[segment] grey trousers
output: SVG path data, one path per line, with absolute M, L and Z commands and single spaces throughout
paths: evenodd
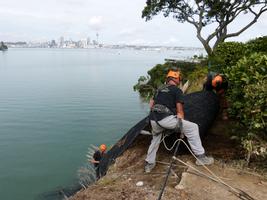
M 147 156 L 145 160 L 149 163 L 155 163 L 156 159 L 156 154 L 158 150 L 161 141 L 162 135 L 162 133 L 164 129 L 162 127 L 170 129 L 174 129 L 176 126 L 178 122 L 178 120 L 175 115 L 171 115 L 157 122 L 162 126 L 160 127 L 155 121 L 151 120 L 152 132 L 153 137 L 147 153 Z M 199 130 L 198 125 L 192 122 L 186 120 L 182 120 L 183 128 L 183 132 L 184 134 L 187 138 L 189 144 L 192 150 L 195 155 L 200 155 L 205 153 L 205 151 L 202 145 L 199 134 Z

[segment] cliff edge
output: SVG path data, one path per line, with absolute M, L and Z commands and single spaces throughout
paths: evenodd
M 165 149 L 164 145 L 161 144 L 157 158 L 157 167 L 149 174 L 144 173 L 144 161 L 151 137 L 152 136 L 140 135 L 128 150 L 123 153 L 108 170 L 107 174 L 94 184 L 85 189 L 80 191 L 69 199 L 74 200 L 127 200 L 142 199 L 146 200 L 157 199 L 167 171 L 172 154 Z M 267 185 L 266 172 L 259 173 L 251 170 L 245 169 L 240 167 L 240 151 L 234 141 L 229 139 L 225 134 L 228 122 L 217 121 L 212 127 L 208 136 L 203 142 L 206 149 L 207 153 L 213 155 L 216 163 L 208 168 L 213 172 L 225 183 L 233 188 L 238 188 L 237 190 L 245 196 L 260 200 L 267 199 Z M 186 166 L 176 162 L 169 179 L 162 198 L 166 200 L 182 199 L 195 200 L 204 199 L 208 200 L 217 199 L 240 199 L 237 195 L 232 192 L 230 188 L 206 177 Z M 194 163 L 194 158 L 188 153 L 181 152 L 177 157 L 192 166 L 205 173 L 211 175 L 202 167 L 197 167 Z

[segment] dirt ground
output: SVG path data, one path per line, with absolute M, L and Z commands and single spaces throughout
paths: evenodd
M 107 175 L 94 184 L 90 186 L 86 189 L 78 192 L 71 200 L 133 200 L 137 199 L 144 200 L 152 200 L 157 199 L 167 171 L 172 154 L 165 149 L 163 145 L 160 146 L 157 157 L 157 164 L 154 170 L 150 173 L 144 173 L 144 161 L 147 149 L 150 142 L 150 136 L 139 136 L 133 145 L 120 157 L 116 160 L 115 164 L 110 167 Z M 240 158 L 240 149 L 237 148 L 235 143 L 226 136 L 224 127 L 221 122 L 217 122 L 210 131 L 209 135 L 203 143 L 207 153 L 213 155 L 215 159 L 215 164 L 209 167 L 215 174 L 232 187 L 240 189 L 254 199 L 260 200 L 267 199 L 267 180 L 264 174 L 260 175 L 254 172 L 239 169 L 237 166 L 233 167 L 232 161 Z M 176 199 L 191 200 L 234 199 L 240 199 L 228 190 L 229 188 L 198 174 L 193 170 L 183 165 L 176 162 L 163 194 L 162 200 L 172 200 Z M 209 173 L 202 167 L 197 167 L 194 163 L 194 158 L 189 153 L 178 155 L 178 158 L 207 174 Z M 135 185 L 142 180 L 143 185 L 139 186 Z

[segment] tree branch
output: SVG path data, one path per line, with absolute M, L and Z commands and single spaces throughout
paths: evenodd
M 264 7 L 262 7 L 261 11 L 257 14 L 256 14 L 254 19 L 239 31 L 238 31 L 234 33 L 229 34 L 224 37 L 224 41 L 226 38 L 234 37 L 239 35 L 246 30 L 255 23 L 256 23 L 258 19 L 263 12 L 267 11 L 267 9 L 265 5 Z
M 233 5 L 232 8 L 234 10 L 236 8 L 236 10 L 232 16 L 228 15 L 229 19 L 224 21 L 220 23 L 219 23 L 218 27 L 215 29 L 214 33 L 210 34 L 207 38 L 207 42 L 210 42 L 218 33 L 222 32 L 222 30 L 230 24 L 240 13 L 247 9 L 247 5 L 246 7 L 242 7 L 238 8 L 241 4 L 240 2 L 235 8 Z M 248 0 L 246 3 L 251 1 Z M 231 12 L 231 10 L 228 11 Z M 241 1 L 237 1 L 239 2 Z

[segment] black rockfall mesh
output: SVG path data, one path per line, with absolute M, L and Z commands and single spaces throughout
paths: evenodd
M 219 100 L 216 94 L 212 92 L 206 91 L 200 91 L 202 92 L 197 92 L 186 95 L 184 100 L 185 102 L 184 107 L 185 115 L 185 119 L 195 123 L 199 125 L 200 136 L 203 137 L 207 134 L 207 130 L 209 129 L 216 117 L 218 113 L 219 109 Z
M 207 135 L 207 131 L 212 124 L 218 112 L 219 108 L 219 102 L 217 96 L 212 92 L 205 91 L 201 91 L 185 95 L 185 101 L 184 107 L 185 115 L 185 119 L 193 122 L 198 124 L 201 138 Z M 100 173 L 103 177 L 107 171 L 109 166 L 114 162 L 116 158 L 120 156 L 125 150 L 129 148 L 143 129 L 150 131 L 149 117 L 145 117 L 127 132 L 107 153 L 100 162 Z M 52 191 L 44 193 L 38 196 L 38 199 L 52 200 L 63 199 L 73 195 L 83 187 L 79 184 L 81 183 L 76 183 L 69 187 L 57 188 Z M 167 146 L 172 146 L 177 137 L 178 134 L 172 134 L 165 139 Z M 183 152 L 182 144 L 179 147 L 179 152 Z
M 105 155 L 101 160 L 99 165 L 100 173 L 101 176 L 105 175 L 109 165 L 119 156 L 131 145 L 139 134 L 141 130 L 143 130 L 149 123 L 149 118 L 147 117 L 145 118 L 139 122 L 133 127 L 116 143 Z
M 184 101 L 184 105 L 185 119 L 198 124 L 201 138 L 205 137 L 208 130 L 214 121 L 219 110 L 219 101 L 217 96 L 215 93 L 208 91 L 201 91 L 185 95 Z M 107 153 L 101 161 L 99 166 L 100 168 L 100 175 L 104 176 L 110 164 L 112 164 L 115 159 L 123 153 L 134 141 L 139 134 L 141 130 L 146 129 L 149 125 L 149 117 L 146 117 L 129 130 Z M 166 138 L 166 144 L 171 147 L 173 143 L 177 138 L 177 134 L 173 134 Z

